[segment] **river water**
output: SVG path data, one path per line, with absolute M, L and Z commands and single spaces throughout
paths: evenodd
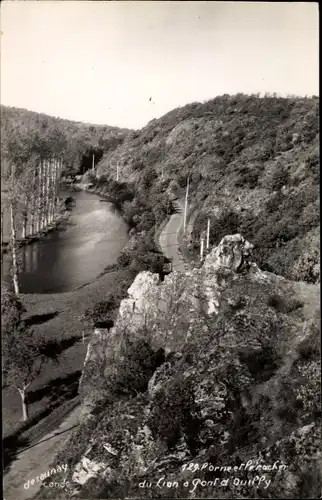
M 102 201 L 100 196 L 82 191 L 78 192 L 59 192 L 62 199 L 71 196 L 75 199 L 70 220 L 65 228 L 48 234 L 44 240 L 23 247 L 20 254 L 21 266 L 20 279 L 20 292 L 25 293 L 49 293 L 70 291 L 95 279 L 104 269 L 107 265 L 115 263 L 122 249 L 128 240 L 128 227 L 119 214 L 110 203 Z M 2 277 L 7 283 L 11 282 L 9 271 L 10 267 L 9 255 L 4 254 L 2 265 Z

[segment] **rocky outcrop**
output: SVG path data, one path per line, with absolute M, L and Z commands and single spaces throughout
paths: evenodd
M 72 476 L 72 481 L 77 484 L 82 485 L 86 484 L 89 479 L 97 477 L 99 473 L 106 471 L 105 463 L 96 463 L 90 460 L 85 456 L 84 456 L 75 468 L 74 472 Z
M 86 400 L 102 397 L 97 393 L 103 391 L 102 384 L 97 384 L 97 377 L 102 379 L 102 370 L 105 374 L 104 380 L 113 368 L 112 359 L 118 356 L 120 351 L 121 340 L 125 334 L 137 338 L 146 338 L 148 332 L 149 340 L 155 350 L 162 348 L 167 352 L 179 350 L 184 346 L 191 322 L 203 310 L 209 314 L 218 313 L 220 306 L 220 295 L 223 285 L 218 277 L 219 270 L 228 275 L 233 272 L 240 272 L 247 267 L 252 247 L 240 234 L 224 237 L 219 245 L 207 255 L 203 267 L 186 274 L 176 271 L 165 277 L 164 282 L 160 282 L 159 275 L 146 271 L 139 273 L 128 291 L 128 297 L 121 302 L 118 317 L 114 327 L 109 332 L 96 329 L 89 344 L 84 371 L 87 375 L 82 377 L 80 385 L 80 393 L 86 395 Z M 98 375 L 94 376 L 92 366 Z
M 99 400 L 101 396 L 102 386 L 101 371 L 103 366 L 105 366 L 105 353 L 102 347 L 108 345 L 109 335 L 109 329 L 103 328 L 95 328 L 93 332 L 87 348 L 87 351 L 84 363 L 84 369 L 81 376 L 79 384 L 79 393 L 83 400 L 82 416 L 86 416 L 95 406 L 95 402 Z M 91 390 L 89 393 L 86 389 L 90 384 Z
M 215 271 L 222 267 L 230 269 L 233 271 L 237 272 L 242 269 L 242 267 L 247 265 L 251 252 L 253 245 L 244 239 L 239 233 L 235 235 L 231 235 L 225 236 L 216 248 L 214 248 L 212 252 L 206 256 L 204 266 L 205 271 Z
M 89 394 L 94 409 L 62 452 L 69 465 L 71 483 L 83 497 L 116 498 L 134 497 L 145 498 L 233 498 L 293 498 L 314 496 L 319 487 L 319 461 L 321 457 L 319 446 L 320 405 L 317 374 L 320 370 L 318 328 L 319 293 L 312 285 L 294 283 L 262 270 L 250 261 L 252 246 L 240 234 L 225 237 L 207 256 L 201 268 L 185 273 L 172 272 L 162 283 L 157 276 L 148 272 L 140 273 L 130 287 L 128 297 L 122 303 L 114 327 L 106 334 L 95 334 L 90 345 L 80 389 L 85 403 Z M 72 490 L 66 488 L 63 498 L 72 498 Z M 155 354 L 162 352 L 158 362 Z

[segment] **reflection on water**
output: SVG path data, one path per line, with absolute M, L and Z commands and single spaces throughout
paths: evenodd
M 103 271 L 105 266 L 116 262 L 120 252 L 127 241 L 127 226 L 112 205 L 108 203 L 102 203 L 99 196 L 83 192 L 69 193 L 61 193 L 62 197 L 72 196 L 76 199 L 76 203 L 72 210 L 70 222 L 65 229 L 51 233 L 42 241 L 21 248 L 21 266 L 20 281 L 22 293 L 44 293 L 68 291 L 92 280 Z M 9 272 L 9 255 L 3 255 L 3 273 L 6 281 L 10 281 Z

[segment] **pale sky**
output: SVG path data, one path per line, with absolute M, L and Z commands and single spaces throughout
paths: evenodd
M 255 2 L 197 2 L 145 1 L 131 2 L 34 0 L 22 1 L 5 0 L 1 4 L 1 104 L 19 107 L 75 120 L 134 128 L 140 128 L 153 118 L 157 118 L 174 108 L 191 102 L 209 100 L 217 95 L 237 93 L 275 92 L 279 94 L 318 95 L 319 90 L 318 79 L 318 3 L 282 2 L 273 3 Z

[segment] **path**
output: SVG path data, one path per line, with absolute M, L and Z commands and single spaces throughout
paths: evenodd
M 28 480 L 34 479 L 48 471 L 55 456 L 68 438 L 74 427 L 78 425 L 81 408 L 79 405 L 73 409 L 61 424 L 52 431 L 44 436 L 37 442 L 31 445 L 24 451 L 22 451 L 11 465 L 9 472 L 4 476 L 3 483 L 3 492 L 5 500 L 26 500 L 34 496 L 41 486 L 41 482 L 37 482 L 33 485 L 29 485 L 28 489 L 24 487 Z M 51 423 L 55 428 L 55 422 Z
M 173 202 L 176 212 L 172 214 L 168 222 L 162 231 L 159 240 L 162 251 L 167 258 L 172 259 L 173 266 L 173 270 L 177 270 L 183 272 L 187 272 L 190 268 L 189 264 L 185 261 L 179 249 L 179 234 L 180 230 L 183 226 L 183 207 L 181 202 L 177 200 Z

